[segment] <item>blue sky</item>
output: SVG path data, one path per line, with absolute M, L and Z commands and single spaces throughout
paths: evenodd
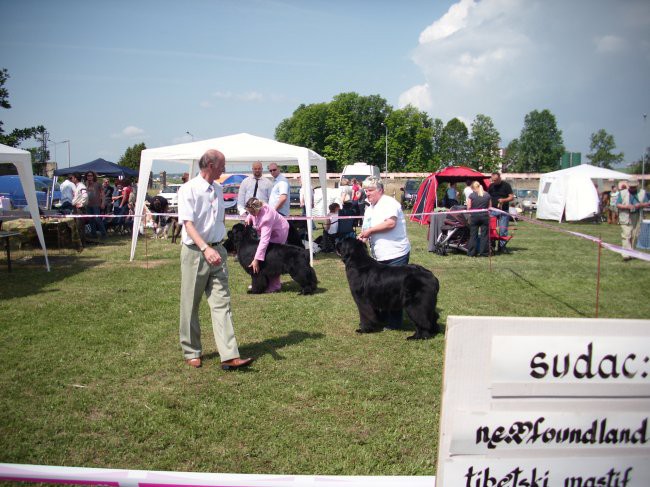
M 446 122 L 456 115 L 469 125 L 477 112 L 492 116 L 505 144 L 518 135 L 529 110 L 549 108 L 556 116 L 568 149 L 588 153 L 589 135 L 602 127 L 613 134 L 627 161 L 637 160 L 650 141 L 650 122 L 643 123 L 643 113 L 650 113 L 650 2 L 643 0 L 589 0 L 555 1 L 512 0 L 406 1 L 219 1 L 215 0 L 159 1 L 68 1 L 0 0 L 4 28 L 0 33 L 0 66 L 9 69 L 8 87 L 12 109 L 0 112 L 6 130 L 44 124 L 55 141 L 70 139 L 72 166 L 100 157 L 116 162 L 128 146 L 144 141 L 150 148 L 192 140 L 187 131 L 199 140 L 242 132 L 273 138 L 275 127 L 301 103 L 327 102 L 337 93 L 354 91 L 364 95 L 378 94 L 397 108 L 409 102 Z M 60 164 L 67 166 L 67 144 L 58 144 L 55 151 Z M 180 167 L 156 165 L 156 170 Z

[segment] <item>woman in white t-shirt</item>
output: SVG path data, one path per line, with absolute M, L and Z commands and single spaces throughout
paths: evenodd
M 406 231 L 406 221 L 400 203 L 393 198 L 385 194 L 382 181 L 376 177 L 368 177 L 362 183 L 370 206 L 366 208 L 361 233 L 358 237 L 365 242 L 369 241 L 373 257 L 379 262 L 391 266 L 399 266 L 408 264 L 411 246 Z M 401 311 L 386 314 L 387 329 L 398 329 L 402 327 L 403 320 Z

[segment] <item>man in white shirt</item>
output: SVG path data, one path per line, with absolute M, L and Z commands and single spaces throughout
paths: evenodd
M 466 206 L 470 196 L 473 192 L 472 187 L 471 189 L 472 180 L 468 180 L 467 179 L 465 188 L 463 190 L 464 199 L 464 203 Z
M 239 189 L 237 203 L 238 211 L 240 215 L 246 213 L 245 204 L 252 196 L 266 203 L 269 203 L 269 197 L 274 184 L 268 179 L 263 177 L 263 168 L 261 162 L 255 162 L 252 166 L 253 175 L 246 178 L 242 182 Z
M 384 194 L 384 187 L 382 181 L 376 177 L 368 177 L 362 183 L 370 206 L 366 208 L 361 233 L 358 237 L 365 242 L 369 241 L 373 257 L 379 262 L 391 266 L 399 266 L 408 264 L 411 246 L 406 231 L 406 224 L 401 205 L 393 198 Z M 388 323 L 387 329 L 398 329 L 402 327 L 403 319 L 401 311 L 394 313 L 389 313 L 385 316 Z
M 74 195 L 75 184 L 71 181 L 72 175 L 71 175 L 66 178 L 66 180 L 60 185 L 61 199 L 60 211 L 72 211 L 73 207 L 72 202 Z
M 225 170 L 225 156 L 220 152 L 214 149 L 206 151 L 199 161 L 200 174 L 178 188 L 178 207 L 179 221 L 182 225 L 180 322 L 180 341 L 186 363 L 195 368 L 201 367 L 202 350 L 200 337 L 199 306 L 202 296 L 205 292 L 210 308 L 214 335 L 221 361 L 221 365 L 224 371 L 249 366 L 253 358 L 241 359 L 239 353 L 232 320 L 227 268 L 226 264 L 227 252 L 221 243 L 226 236 L 225 213 L 222 186 L 215 182 Z
M 274 184 L 269 197 L 269 205 L 282 215 L 286 217 L 290 212 L 290 198 L 289 200 L 290 188 L 289 183 L 285 176 L 284 176 L 276 163 L 270 163 L 268 167 L 269 171 L 274 178 Z
M 74 185 L 72 204 L 74 208 L 76 213 L 82 213 L 88 202 L 88 195 L 87 188 L 81 180 L 81 173 L 74 173 L 71 177 L 71 181 Z

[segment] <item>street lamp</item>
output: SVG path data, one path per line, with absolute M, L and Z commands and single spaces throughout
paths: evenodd
M 56 161 L 57 158 L 56 153 L 56 145 L 66 143 L 68 144 L 68 167 L 70 167 L 70 141 L 69 139 L 57 142 L 51 139 L 49 139 L 54 145 L 55 157 L 55 161 L 57 162 L 59 161 Z
M 186 134 L 190 135 L 192 139 L 193 142 L 194 140 L 194 135 L 192 134 L 188 131 L 186 131 Z
M 385 129 L 385 172 L 386 176 L 384 177 L 388 177 L 388 129 L 386 123 L 382 122 L 381 124 Z

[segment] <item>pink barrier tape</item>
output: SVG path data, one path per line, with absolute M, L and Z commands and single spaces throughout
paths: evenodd
M 225 474 L 131 470 L 10 464 L 0 464 L 0 480 L 82 485 L 97 485 L 141 487 L 304 487 L 318 485 L 324 487 L 396 487 L 406 485 L 416 487 L 435 487 L 435 476 L 332 476 Z
M 413 216 L 433 215 L 442 213 L 446 215 L 457 214 L 489 212 L 492 213 L 499 213 L 558 232 L 567 234 L 601 244 L 604 248 L 617 253 L 637 259 L 650 262 L 650 254 L 632 249 L 628 249 L 615 245 L 603 242 L 600 238 L 590 235 L 564 229 L 521 215 L 512 215 L 502 210 L 494 208 L 487 210 L 483 209 L 471 210 L 459 210 L 440 212 L 431 212 L 413 213 L 405 214 L 405 218 L 409 218 Z M 49 215 L 45 218 L 127 218 L 135 217 L 137 215 L 114 215 L 110 214 L 104 215 L 80 215 L 76 214 L 64 215 L 57 216 Z M 285 219 L 292 221 L 325 221 L 330 218 L 327 216 L 289 216 Z M 155 216 L 178 217 L 177 213 L 149 213 L 148 216 Z M 239 215 L 225 215 L 226 220 L 235 220 L 242 221 L 246 218 Z M 346 219 L 360 219 L 364 217 L 358 215 L 356 216 L 337 216 L 337 220 Z M 142 218 L 147 215 L 141 215 Z
M 561 228 L 527 217 L 521 216 L 517 216 L 517 218 L 530 223 L 555 231 L 568 234 L 573 236 L 591 241 L 600 245 L 604 248 L 624 256 L 628 256 L 637 259 L 650 262 L 650 254 L 632 249 L 627 249 L 620 246 L 604 242 L 600 238 L 590 235 Z M 493 210 L 506 214 L 508 213 L 499 210 Z

